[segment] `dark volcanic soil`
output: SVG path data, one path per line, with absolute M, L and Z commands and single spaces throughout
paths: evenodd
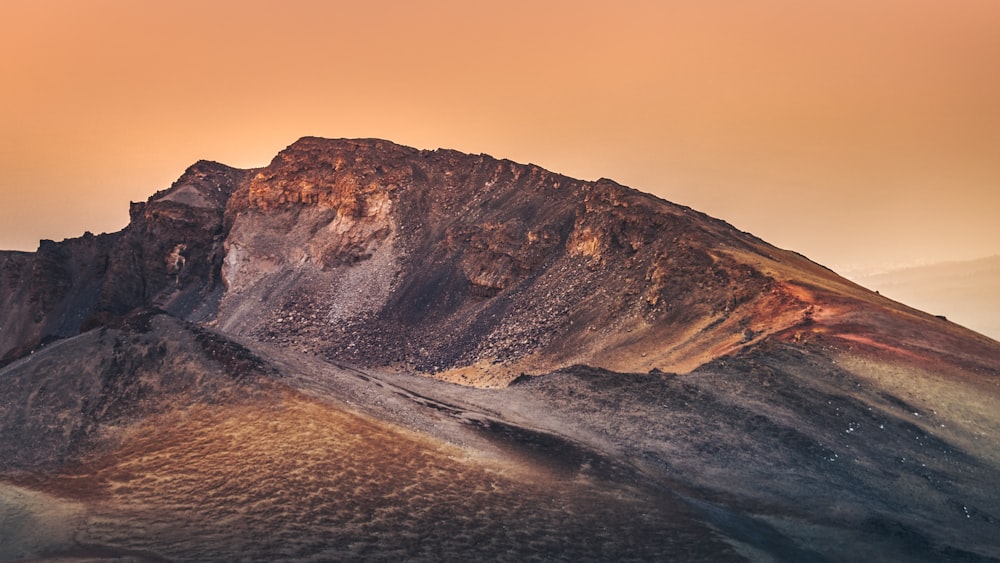
M 683 502 L 624 485 L 552 479 L 526 465 L 494 464 L 469 459 L 467 452 L 290 393 L 269 402 L 223 408 L 201 407 L 155 419 L 130 433 L 119 449 L 80 467 L 80 477 L 68 474 L 45 487 L 52 492 L 63 486 L 86 492 L 91 510 L 82 536 L 90 543 L 160 555 L 171 560 L 391 560 L 521 560 L 537 558 L 552 560 L 739 560 L 735 552 L 695 517 Z
M 946 409 L 931 412 L 876 387 L 812 349 L 780 344 L 712 364 L 690 375 L 617 373 L 579 366 L 524 380 L 505 390 L 480 390 L 421 378 L 359 370 L 268 347 L 247 348 L 164 317 L 152 317 L 145 331 L 123 330 L 115 339 L 150 349 L 187 339 L 203 343 L 183 361 L 192 377 L 224 383 L 216 392 L 167 400 L 128 423 L 116 416 L 97 420 L 87 439 L 83 450 L 53 440 L 37 443 L 32 451 L 62 456 L 57 466 L 22 459 L 4 489 L 6 527 L 22 530 L 2 553 L 5 559 L 65 553 L 136 553 L 149 560 L 340 560 L 405 558 L 415 560 L 815 560 L 987 561 L 997 557 L 997 462 L 947 427 L 955 423 Z M 100 335 L 100 330 L 43 351 L 37 361 L 3 370 L 8 394 L 29 364 L 41 366 Z M 47 541 L 23 532 L 26 519 L 66 530 Z M 269 380 L 230 377 L 232 366 L 266 375 Z M 80 382 L 93 377 L 95 367 L 108 365 L 76 363 Z M 8 423 L 8 430 L 29 440 L 37 430 Z M 71 407 L 49 407 L 59 421 L 75 410 Z M 55 496 L 20 493 L 16 486 Z

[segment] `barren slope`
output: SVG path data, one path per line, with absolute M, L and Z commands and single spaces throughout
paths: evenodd
M 115 330 L 99 329 L 54 345 L 0 371 L 0 406 L 5 482 L 0 481 L 0 560 L 40 557 L 131 557 L 149 561 L 304 560 L 443 560 L 544 558 L 571 561 L 594 559 L 649 560 L 680 557 L 689 560 L 739 560 L 738 553 L 676 497 L 653 486 L 593 474 L 544 451 L 530 457 L 517 453 L 527 446 L 514 438 L 479 438 L 484 424 L 464 424 L 438 435 L 415 432 L 354 409 L 373 409 L 394 397 L 397 404 L 385 418 L 422 419 L 413 426 L 432 425 L 439 411 L 391 386 L 377 386 L 334 366 L 299 367 L 292 376 L 286 363 L 269 365 L 241 346 L 159 314 Z M 343 385 L 347 396 L 367 396 L 370 403 L 351 408 L 328 388 Z M 34 521 L 62 531 L 46 537 L 29 532 Z M 481 443 L 483 448 L 455 446 L 455 442 Z
M 139 560 L 526 560 L 835 560 L 992 561 L 1000 558 L 1000 343 L 867 290 L 794 253 L 780 250 L 723 222 L 608 181 L 584 182 L 520 164 L 450 151 L 419 151 L 383 141 L 304 139 L 287 148 L 265 169 L 243 171 L 204 161 L 193 166 L 171 187 L 132 207 L 132 223 L 120 233 L 43 243 L 38 252 L 0 254 L 0 559 L 127 557 Z
M 720 221 L 605 180 L 582 182 L 531 166 L 450 151 L 420 151 L 383 141 L 304 138 L 286 149 L 262 170 L 241 171 L 205 161 L 192 166 L 172 187 L 132 207 L 132 224 L 121 233 L 43 244 L 39 252 L 0 254 L 0 298 L 7 314 L 0 323 L 0 354 L 9 361 L 44 343 L 101 324 L 140 306 L 155 306 L 186 319 L 209 323 L 223 331 L 363 365 L 421 372 L 465 384 L 503 386 L 521 373 L 543 373 L 576 363 L 621 371 L 686 371 L 777 334 L 786 340 L 820 332 L 838 333 L 861 344 L 898 349 L 909 346 L 996 363 L 997 344 L 871 293 L 794 253 L 777 249 Z

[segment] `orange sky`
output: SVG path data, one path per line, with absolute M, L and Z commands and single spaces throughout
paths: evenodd
M 300 136 L 379 137 L 421 148 L 445 147 L 533 163 L 580 178 L 606 177 L 717 216 L 780 246 L 796 250 L 841 272 L 1000 254 L 1000 2 L 993 0 L 772 0 L 475 2 L 189 1 L 48 1 L 0 3 L 0 248 L 35 249 L 38 240 L 121 229 L 127 220 L 128 205 L 167 185 L 200 157 L 244 167 L 265 165 L 274 154 Z

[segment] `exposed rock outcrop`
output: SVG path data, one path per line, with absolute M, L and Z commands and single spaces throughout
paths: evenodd
M 95 236 L 88 233 L 82 237 L 58 242 L 43 240 L 35 253 L 0 252 L 0 319 L 0 365 L 30 352 L 42 344 L 77 334 L 85 320 L 97 309 L 101 291 L 106 279 L 116 235 Z
M 708 359 L 693 351 L 710 342 L 720 353 L 739 348 L 753 319 L 747 314 L 727 324 L 735 309 L 769 308 L 804 309 L 795 298 L 773 299 L 782 289 L 756 267 L 732 257 L 730 250 L 780 252 L 722 222 L 605 180 L 593 183 L 575 180 L 531 166 L 450 151 L 419 151 L 376 140 L 331 140 L 306 138 L 290 146 L 234 193 L 227 206 L 226 221 L 230 227 L 222 273 L 230 291 L 223 298 L 217 323 L 224 329 L 363 364 L 396 365 L 477 381 L 515 377 L 519 361 L 530 361 L 538 370 L 587 361 L 611 368 L 688 370 Z M 627 337 L 608 343 L 608 328 L 624 328 Z
M 132 203 L 130 210 L 131 223 L 121 232 L 96 236 L 90 234 L 60 242 L 42 241 L 36 253 L 0 252 L 0 307 L 5 313 L 0 319 L 0 364 L 25 355 L 44 343 L 69 336 L 112 321 L 137 308 L 155 306 L 178 316 L 196 320 L 204 319 L 212 314 L 223 289 L 220 276 L 226 230 L 223 220 L 225 207 L 230 194 L 249 173 L 203 160 L 189 168 L 169 189 L 156 193 L 145 203 Z

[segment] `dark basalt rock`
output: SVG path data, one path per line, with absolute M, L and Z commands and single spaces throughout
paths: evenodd
M 58 242 L 42 240 L 36 253 L 0 253 L 0 308 L 6 313 L 0 321 L 0 361 L 8 362 L 32 351 L 44 342 L 69 336 L 114 322 L 136 308 L 154 306 L 179 316 L 195 319 L 207 318 L 223 289 L 219 274 L 223 257 L 222 244 L 225 237 L 223 214 L 228 197 L 248 172 L 234 169 L 215 163 L 202 161 L 190 167 L 172 187 L 153 195 L 146 203 L 132 203 L 130 225 L 120 232 L 95 236 L 88 233 L 82 237 Z

